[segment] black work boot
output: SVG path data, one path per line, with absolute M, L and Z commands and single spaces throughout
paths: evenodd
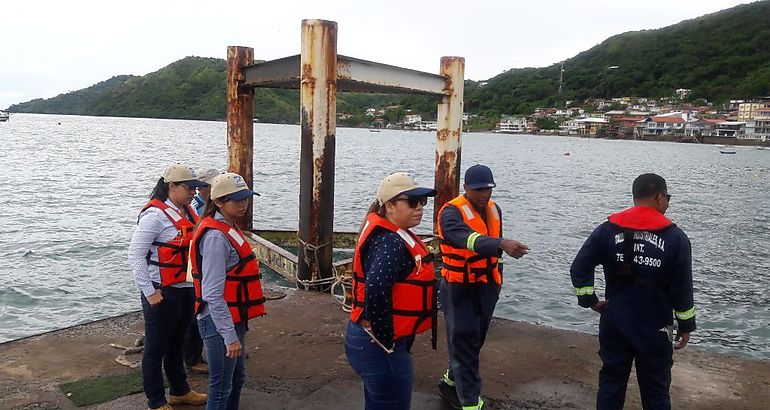
M 439 391 L 439 395 L 442 399 L 446 405 L 453 409 L 462 410 L 462 406 L 456 391 L 455 383 L 449 376 L 449 372 L 448 370 L 442 378 L 438 386 Z

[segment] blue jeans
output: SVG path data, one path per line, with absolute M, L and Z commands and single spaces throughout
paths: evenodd
M 168 286 L 162 289 L 163 301 L 155 307 L 151 307 L 145 296 L 141 294 L 141 300 L 144 317 L 144 328 L 145 334 L 142 364 L 142 374 L 144 390 L 147 398 L 149 408 L 158 408 L 167 403 L 165 394 L 162 369 L 164 370 L 170 386 L 169 394 L 174 395 L 186 395 L 190 390 L 187 380 L 183 360 L 183 349 L 186 332 L 193 317 L 195 296 L 193 288 L 176 288 Z
M 217 331 L 210 315 L 198 320 L 198 329 L 206 349 L 210 379 L 207 405 L 205 410 L 235 410 L 239 408 L 240 397 L 245 378 L 245 354 L 246 350 L 245 335 L 247 328 L 245 322 L 234 326 L 242 347 L 242 354 L 236 359 L 226 358 L 226 346 L 223 338 Z
M 413 379 L 413 365 L 411 360 L 410 349 L 414 338 L 402 338 L 395 341 L 394 353 L 388 354 L 378 345 L 372 342 L 371 338 L 359 324 L 350 321 L 345 339 L 345 347 L 347 358 L 353 370 L 361 377 L 364 386 L 365 404 L 365 410 L 410 410 Z

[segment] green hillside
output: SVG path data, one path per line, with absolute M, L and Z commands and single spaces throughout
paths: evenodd
M 538 107 L 562 107 L 566 100 L 581 102 L 586 99 L 630 96 L 658 98 L 672 95 L 676 88 L 692 89 L 691 99 L 703 99 L 719 103 L 732 98 L 748 98 L 770 95 L 770 0 L 764 0 L 686 21 L 661 29 L 630 32 L 611 37 L 602 43 L 563 62 L 542 68 L 513 69 L 483 82 L 466 81 L 465 110 L 472 114 L 483 114 L 488 118 L 499 118 L 499 114 L 528 114 Z M 8 107 L 10 112 L 18 112 L 215 120 L 225 118 L 225 60 L 212 58 L 188 57 L 145 76 L 117 76 L 88 88 L 44 100 L 40 99 Z M 399 120 L 406 110 L 423 114 L 424 118 L 435 118 L 436 100 L 424 97 L 342 93 L 338 99 L 338 111 L 356 115 L 343 121 L 342 125 L 366 125 L 373 119 L 362 114 L 367 107 L 382 107 L 400 103 L 404 107 L 385 113 L 389 121 Z M 297 91 L 257 89 L 254 96 L 255 116 L 262 122 L 295 123 L 299 120 L 299 96 Z M 561 65 L 564 69 L 563 93 L 558 94 Z
M 655 98 L 671 96 L 677 88 L 692 89 L 691 99 L 703 98 L 715 102 L 724 102 L 732 98 L 748 98 L 770 95 L 770 1 L 766 0 L 736 7 L 659 29 L 630 32 L 611 37 L 600 44 L 563 62 L 564 68 L 563 94 L 558 93 L 561 62 L 542 68 L 513 69 L 488 80 L 484 86 L 479 83 L 469 83 L 466 89 L 466 111 L 476 113 L 531 113 L 534 108 L 562 106 L 565 100 L 583 101 L 587 98 L 606 98 L 626 96 L 651 97 Z
M 48 99 L 39 99 L 9 107 L 10 112 L 73 114 L 82 115 L 160 118 L 219 120 L 225 119 L 226 101 L 226 62 L 222 59 L 195 57 L 188 57 L 141 77 L 131 76 L 119 76 L 85 89 L 64 94 Z M 254 114 L 260 121 L 276 123 L 295 123 L 299 121 L 299 92 L 294 90 L 260 89 L 255 89 L 254 102 Z M 339 112 L 359 112 L 372 105 L 384 105 L 402 100 L 397 96 L 387 96 L 372 94 L 342 94 L 338 100 Z

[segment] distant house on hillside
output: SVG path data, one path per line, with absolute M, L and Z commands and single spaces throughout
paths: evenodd
M 404 124 L 407 125 L 413 124 L 417 124 L 422 122 L 422 118 L 421 115 L 405 115 L 403 121 Z
M 755 116 L 747 122 L 747 129 L 746 131 L 747 137 L 765 139 L 770 138 L 770 103 L 768 107 L 756 110 Z
M 640 134 L 650 136 L 679 134 L 683 134 L 684 132 L 686 122 L 685 119 L 680 116 L 655 116 L 653 117 L 647 117 L 637 123 L 637 128 L 640 128 Z
M 605 118 L 589 117 L 568 121 L 567 125 L 572 128 L 572 131 L 575 131 L 577 135 L 597 136 L 603 128 L 606 128 L 609 123 Z
M 529 125 L 527 119 L 523 117 L 513 117 L 505 115 L 501 117 L 501 121 L 496 124 L 496 132 L 503 133 L 512 133 L 516 134 L 521 133 L 525 133 L 529 131 Z
M 679 99 L 683 100 L 687 98 L 691 93 L 691 89 L 687 89 L 681 88 L 676 90 L 675 89 L 675 94 Z
M 686 123 L 684 133 L 685 136 L 716 136 L 716 125 L 724 121 L 723 119 L 702 119 Z
M 601 99 L 597 99 L 593 101 L 593 103 L 594 107 L 598 110 L 603 110 L 613 105 L 613 101 L 609 100 Z
M 609 121 L 625 116 L 626 116 L 626 111 L 622 110 L 611 110 L 613 111 L 608 111 L 603 114 L 603 118 Z
M 646 119 L 644 116 L 624 116 L 616 119 L 617 123 L 617 129 L 618 137 L 627 138 L 635 135 L 636 128 L 639 121 Z

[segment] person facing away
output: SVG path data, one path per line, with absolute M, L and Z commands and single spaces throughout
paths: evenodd
M 206 185 L 197 188 L 197 192 L 192 201 L 191 204 L 195 209 L 198 215 L 202 215 L 206 202 L 209 198 L 211 187 L 210 185 L 215 177 L 221 174 L 217 169 L 211 168 L 200 168 L 196 172 L 200 180 L 204 182 Z
M 621 212 L 610 215 L 607 221 L 595 228 L 574 259 L 570 272 L 580 306 L 600 313 L 599 335 L 600 355 L 603 364 L 599 374 L 599 388 L 597 396 L 597 409 L 623 409 L 631 366 L 635 363 L 642 404 L 645 409 L 671 409 L 669 390 L 671 381 L 672 354 L 672 341 L 677 341 L 673 348 L 679 350 L 687 345 L 690 333 L 696 329 L 690 241 L 684 232 L 664 216 L 671 200 L 665 180 L 656 174 L 649 173 L 638 176 L 632 186 L 634 206 Z M 602 264 L 606 283 L 605 300 L 600 300 L 594 290 L 594 268 Z M 678 325 L 676 337 L 673 336 L 673 319 L 675 315 Z
M 186 339 L 184 349 L 184 360 L 187 371 L 193 373 L 204 374 L 208 374 L 208 367 L 203 357 L 203 343 L 198 330 L 197 320 L 193 318 L 187 331 Z M 201 168 L 196 171 L 198 179 L 206 184 L 197 188 L 197 193 L 193 198 L 190 205 L 194 207 L 197 215 L 202 215 L 205 204 L 209 197 L 211 188 L 210 185 L 215 177 L 221 173 L 217 170 L 212 168 Z
M 407 173 L 394 173 L 384 178 L 362 224 L 354 256 L 352 309 L 345 339 L 345 352 L 352 369 L 361 377 L 364 389 L 365 405 L 366 410 L 410 410 L 413 379 L 413 366 L 410 353 L 416 334 L 432 329 L 435 336 L 434 267 L 431 253 L 418 236 L 409 229 L 420 224 L 428 197 L 436 196 L 436 190 L 418 186 Z
M 439 394 L 450 406 L 460 409 L 480 409 L 485 405 L 481 397 L 481 379 L 479 373 L 479 355 L 486 336 L 502 284 L 502 252 L 517 259 L 528 253 L 529 247 L 517 241 L 503 238 L 502 212 L 499 206 L 490 199 L 495 184 L 491 169 L 483 165 L 474 165 L 467 169 L 464 178 L 464 193 L 444 204 L 439 213 L 438 226 L 438 236 L 441 241 L 442 264 L 439 296 L 445 319 L 449 361 L 449 366 L 439 384 Z
M 145 395 L 150 409 L 171 409 L 169 405 L 184 404 L 200 405 L 206 402 L 207 395 L 191 390 L 188 384 L 183 361 L 183 348 L 186 332 L 192 319 L 195 297 L 192 283 L 186 282 L 187 254 L 194 227 L 198 220 L 197 215 L 189 205 L 196 188 L 203 185 L 191 168 L 183 164 L 174 164 L 167 168 L 162 177 L 158 180 L 148 203 L 142 208 L 128 251 L 128 258 L 140 295 L 144 319 L 144 349 L 142 361 L 142 376 Z M 169 385 L 169 400 L 166 400 L 162 369 L 164 369 Z
M 237 222 L 247 211 L 250 199 L 257 194 L 249 188 L 241 176 L 234 173 L 225 173 L 213 178 L 210 196 L 190 246 L 190 261 L 195 292 L 198 329 L 206 349 L 209 371 L 209 396 L 206 410 L 234 410 L 239 408 L 241 390 L 245 380 L 246 335 L 249 320 L 265 314 L 264 298 L 260 278 L 259 263 Z

